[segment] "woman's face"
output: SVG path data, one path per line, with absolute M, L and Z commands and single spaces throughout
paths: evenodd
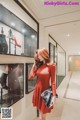
M 42 56 L 38 54 L 38 58 L 40 61 L 44 61 L 44 57 L 43 59 Z

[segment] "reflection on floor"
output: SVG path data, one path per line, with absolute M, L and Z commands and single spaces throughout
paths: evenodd
M 80 101 L 80 93 L 79 95 L 80 91 L 80 72 L 79 75 L 77 71 L 77 76 L 75 76 L 75 73 L 73 73 L 70 79 L 70 81 L 68 85 L 68 87 L 66 93 L 64 97 L 66 97 L 66 98 L 75 100 Z
M 59 87 L 57 88 L 57 92 L 59 96 L 59 97 L 60 98 L 56 99 L 56 103 L 54 107 L 54 108 L 51 113 L 47 114 L 47 120 L 80 120 L 80 101 L 78 101 L 75 99 L 78 95 L 80 98 L 80 71 L 76 71 L 78 72 L 72 72 L 72 76 L 71 77 L 71 72 L 67 75 L 61 83 Z M 74 97 L 75 100 L 71 99 L 73 98 L 69 99 L 64 98 L 64 95 L 68 95 L 66 96 L 71 95 L 69 96 Z M 37 118 L 33 119 L 36 120 L 40 120 Z M 67 87 L 68 85 L 69 83 L 69 87 Z M 74 96 L 73 95 L 74 92 Z M 69 93 L 70 91 L 70 94 Z
M 61 76 L 57 75 L 57 89 L 63 80 L 65 76 Z

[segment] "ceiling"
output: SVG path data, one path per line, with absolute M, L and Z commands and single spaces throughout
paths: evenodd
M 73 8 L 73 6 L 69 6 L 65 5 L 67 6 L 63 5 L 64 6 L 60 5 L 62 6 L 58 5 L 55 6 L 51 5 L 53 6 L 48 5 L 44 5 L 44 2 L 47 1 L 59 1 L 57 0 L 22 0 L 25 4 L 38 18 L 40 20 L 52 17 L 59 16 L 65 14 L 72 13 L 73 12 L 80 11 L 80 7 L 78 4 L 76 7 L 76 4 Z M 59 0 L 62 1 L 66 1 L 64 2 L 68 1 L 67 2 L 71 0 Z M 80 1 L 78 0 L 72 0 L 75 1 Z
M 80 22 L 76 22 L 72 23 L 68 23 L 54 26 L 50 27 L 47 28 L 48 31 L 52 37 L 56 40 L 57 40 L 57 41 L 64 49 L 65 50 L 69 53 L 67 54 L 80 54 Z
M 76 55 L 80 54 L 80 33 L 79 33 L 80 31 L 80 0 L 72 0 L 70 1 L 79 3 L 79 5 L 58 5 L 54 6 L 48 5 L 44 5 L 44 1 L 50 1 L 48 2 L 52 1 L 55 2 L 58 0 L 22 0 L 25 4 L 31 11 L 39 20 L 43 25 L 52 37 L 65 49 L 67 53 L 72 55 L 73 54 L 78 54 Z M 61 0 L 59 1 L 69 2 L 70 0 Z

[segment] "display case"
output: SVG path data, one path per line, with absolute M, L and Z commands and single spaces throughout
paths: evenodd
M 0 4 L 0 54 L 7 54 L 11 55 L 26 56 L 32 57 L 34 56 L 34 52 L 38 47 L 38 32 L 36 31 L 32 28 L 26 23 L 19 18 L 14 14 L 3 6 L 3 5 Z
M 0 64 L 0 109 L 1 111 L 1 107 L 8 107 L 20 100 L 20 99 L 24 97 L 24 64 L 22 63 L 12 63 L 10 64 Z
M 25 72 L 26 70 L 26 77 L 25 75 L 26 80 L 25 78 L 26 82 L 25 86 L 26 85 L 25 87 L 27 89 L 25 90 L 26 92 L 26 94 L 31 92 L 32 91 L 33 91 L 37 81 L 37 76 L 30 80 L 29 78 L 29 74 L 31 69 L 33 65 L 33 63 L 26 63 L 25 67 L 26 66 L 25 70 L 26 68 Z

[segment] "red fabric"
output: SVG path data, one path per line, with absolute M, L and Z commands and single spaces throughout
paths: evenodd
M 21 45 L 17 42 L 16 38 L 14 38 L 15 44 L 16 46 L 21 47 Z
M 37 74 L 38 78 L 34 91 L 32 100 L 33 106 L 35 106 L 43 113 L 48 113 L 52 111 L 50 110 L 54 107 L 48 108 L 47 108 L 44 102 L 41 97 L 41 93 L 49 87 L 50 83 L 50 79 L 51 77 L 52 90 L 54 95 L 56 95 L 56 90 L 55 77 L 55 73 L 56 69 L 55 71 L 55 65 L 51 64 L 53 65 L 47 65 L 45 64 L 43 65 L 34 72 L 34 65 L 32 68 L 30 72 L 29 77 L 31 79 L 35 76 L 36 76 Z

